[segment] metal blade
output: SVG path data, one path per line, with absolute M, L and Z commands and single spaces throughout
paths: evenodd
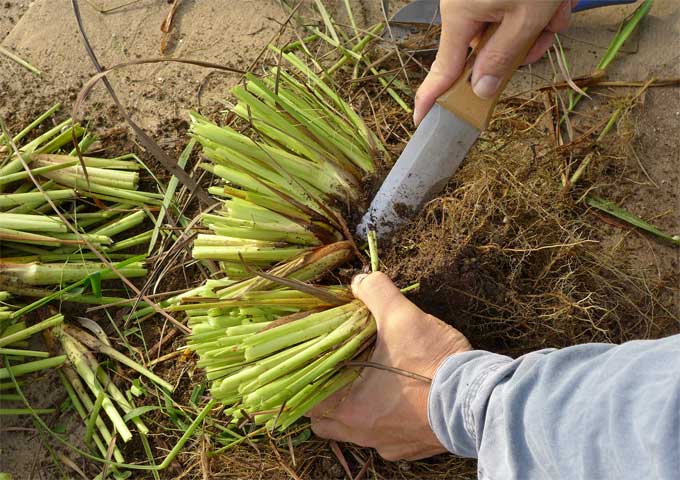
M 383 39 L 399 42 L 416 33 L 424 26 L 431 25 L 441 25 L 441 19 L 438 0 L 416 0 L 399 9 L 389 21 L 389 27 L 385 29 L 382 34 Z
M 479 130 L 454 115 L 436 103 L 421 123 L 382 185 L 357 229 L 357 234 L 365 239 L 369 226 L 380 236 L 384 236 L 406 221 L 412 212 L 419 211 L 424 204 L 440 192 L 457 169 L 480 134 Z
M 433 24 L 437 25 L 441 24 L 441 19 L 439 9 L 439 0 L 414 0 L 399 10 L 395 14 L 390 20 L 390 22 L 401 23 L 414 23 Z

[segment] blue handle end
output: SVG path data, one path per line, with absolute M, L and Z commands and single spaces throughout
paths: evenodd
M 573 8 L 572 12 L 578 12 L 587 10 L 597 8 L 616 5 L 621 5 L 634 3 L 638 0 L 580 0 L 577 5 Z

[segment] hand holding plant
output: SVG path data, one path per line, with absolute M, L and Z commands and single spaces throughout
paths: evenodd
M 430 382 L 440 364 L 451 355 L 471 350 L 469 342 L 460 332 L 421 310 L 407 299 L 383 272 L 356 276 L 352 286 L 354 295 L 365 303 L 376 319 L 378 327 L 377 342 L 370 362 L 386 368 L 365 367 L 358 380 L 315 407 L 309 415 L 312 419 L 312 428 L 316 434 L 323 437 L 374 448 L 387 460 L 405 459 L 412 460 L 428 457 L 446 451 L 437 439 L 429 426 L 427 410 Z M 399 374 L 399 370 L 416 375 Z

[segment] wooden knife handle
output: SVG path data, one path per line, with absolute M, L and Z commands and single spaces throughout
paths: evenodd
M 472 70 L 477 54 L 486 44 L 498 28 L 498 24 L 490 24 L 481 35 L 476 45 L 474 45 L 465 65 L 463 72 L 450 89 L 437 99 L 437 103 L 457 116 L 480 130 L 486 129 L 492 114 L 503 90 L 515 71 L 525 59 L 535 40 L 534 38 L 522 48 L 514 60 L 512 68 L 507 76 L 503 78 L 495 96 L 489 99 L 483 99 L 477 96 L 473 91 L 471 83 Z

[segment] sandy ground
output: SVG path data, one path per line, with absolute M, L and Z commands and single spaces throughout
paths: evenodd
M 0 10 L 0 37 L 4 46 L 20 54 L 45 73 L 38 81 L 13 65 L 0 76 L 0 90 L 7 116 L 16 108 L 6 102 L 22 97 L 27 85 L 69 106 L 73 95 L 94 72 L 80 39 L 69 0 L 35 0 L 27 9 L 19 2 L 7 2 L 11 7 Z M 183 0 L 176 14 L 165 54 L 170 57 L 202 60 L 246 70 L 279 31 L 279 25 L 288 15 L 276 0 Z M 187 110 L 199 108 L 198 91 L 202 89 L 200 105 L 219 106 L 227 96 L 227 90 L 240 78 L 239 74 L 227 73 L 210 74 L 210 70 L 198 67 L 166 63 L 154 65 L 130 67 L 111 76 L 112 83 L 141 126 L 154 129 L 162 118 L 184 117 Z M 95 7 L 110 9 L 130 0 L 111 1 L 80 1 L 85 29 L 102 65 L 109 67 L 131 60 L 159 57 L 162 35 L 160 27 L 170 8 L 167 1 L 159 0 L 142 0 L 107 13 L 100 13 Z M 380 17 L 378 2 L 365 2 L 370 8 L 354 1 L 357 20 L 365 25 Z M 90 108 L 107 97 L 95 93 L 88 103 Z
M 13 126 L 59 101 L 69 110 L 78 91 L 94 72 L 80 40 L 69 0 L 64 0 L 0 1 L 0 44 L 17 53 L 44 72 L 38 78 L 0 55 L 0 114 Z M 637 165 L 631 165 L 624 185 L 611 185 L 611 197 L 631 211 L 654 222 L 666 231 L 680 234 L 680 88 L 649 90 L 636 126 L 639 137 L 634 146 L 638 159 L 649 175 L 645 176 Z M 280 23 L 288 16 L 278 2 L 271 0 L 182 0 L 174 23 L 166 55 L 203 60 L 242 69 L 248 68 L 269 41 L 277 36 Z M 130 67 L 111 76 L 121 98 L 141 125 L 152 133 L 156 132 L 162 120 L 186 117 L 186 111 L 193 109 L 215 110 L 224 107 L 228 88 L 238 81 L 240 75 L 232 73 L 214 73 L 197 67 L 172 64 Z M 161 40 L 160 26 L 170 7 L 166 0 L 142 0 L 106 13 L 101 11 L 126 3 L 130 0 L 81 0 L 81 7 L 86 30 L 102 65 L 109 66 L 136 59 L 158 57 Z M 610 70 L 611 80 L 645 80 L 651 77 L 680 78 L 680 3 L 676 0 L 657 0 L 649 17 Z M 631 7 L 614 7 L 609 9 L 576 16 L 573 27 L 562 39 L 575 76 L 591 71 L 622 18 L 631 11 Z M 642 270 L 653 271 L 661 278 L 680 270 L 680 250 L 662 247 L 645 237 L 623 233 L 612 227 L 611 248 L 630 256 L 632 262 Z M 2 432 L 0 440 L 0 472 L 10 467 L 16 478 L 37 478 L 35 449 L 38 441 L 34 436 L 20 451 L 7 449 L 13 444 L 14 433 Z M 94 128 L 107 129 L 121 126 L 119 117 L 103 114 L 110 111 L 110 102 L 99 86 L 87 103 L 83 113 Z M 509 89 L 518 91 L 553 78 L 548 63 L 543 61 L 516 77 Z M 369 25 L 383 18 L 378 0 L 353 0 L 359 24 Z M 159 138 L 162 145 L 184 141 L 181 132 L 170 138 Z

